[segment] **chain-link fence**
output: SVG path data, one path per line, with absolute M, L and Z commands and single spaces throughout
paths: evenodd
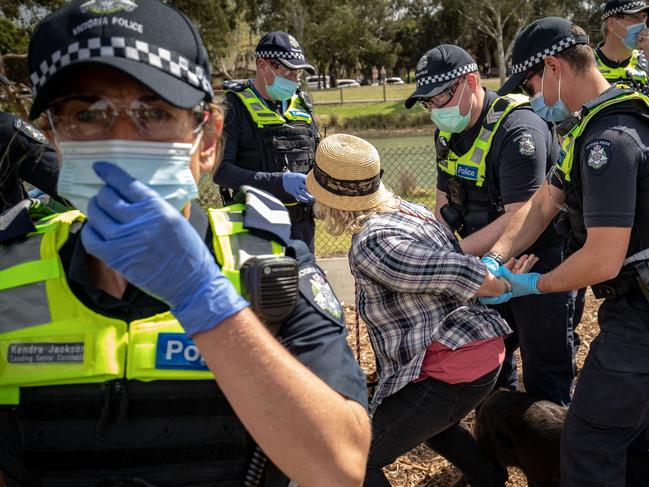
M 435 203 L 436 174 L 434 148 L 430 146 L 422 145 L 420 146 L 378 148 L 384 173 L 382 179 L 385 185 L 396 194 L 410 201 L 418 202 L 433 208 Z M 316 256 L 321 257 L 346 255 L 350 245 L 350 235 L 335 237 L 328 234 L 318 222 L 316 232 Z M 199 182 L 199 204 L 204 207 L 221 207 L 222 203 L 218 188 L 208 175 L 204 175 Z

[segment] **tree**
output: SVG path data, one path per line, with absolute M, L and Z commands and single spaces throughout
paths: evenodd
M 454 6 L 455 11 L 482 32 L 495 41 L 499 70 L 499 76 L 502 83 L 506 78 L 506 60 L 511 57 L 514 41 L 519 32 L 529 23 L 533 15 L 532 0 L 465 0 L 461 2 L 451 2 Z

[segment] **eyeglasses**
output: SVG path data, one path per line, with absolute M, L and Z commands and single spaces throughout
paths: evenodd
M 465 78 L 461 78 L 460 80 L 450 87 L 446 89 L 440 93 L 432 97 L 419 99 L 419 106 L 426 111 L 430 111 L 436 108 L 442 108 L 450 102 L 454 96 L 460 84 Z
M 531 98 L 535 93 L 533 88 L 527 86 L 530 80 L 537 74 L 543 70 L 544 66 L 544 62 L 539 63 L 528 72 L 526 76 L 523 80 L 519 85 L 519 89 L 520 89 L 522 93 Z
M 184 109 L 173 106 L 154 96 L 147 96 L 133 100 L 128 104 L 95 95 L 72 95 L 54 101 L 46 112 L 50 127 L 56 134 L 70 140 L 94 140 L 109 137 L 114 124 L 121 113 L 126 114 L 141 135 L 148 140 L 157 141 L 173 140 L 188 132 L 195 134 L 201 130 L 209 117 L 209 111 L 203 102 L 193 109 Z
M 291 69 L 276 61 L 271 60 L 269 62 L 276 74 L 277 74 L 283 77 L 291 77 L 300 78 L 303 73 L 303 69 Z

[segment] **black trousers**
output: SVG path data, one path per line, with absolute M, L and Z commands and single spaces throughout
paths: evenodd
M 561 450 L 561 486 L 572 487 L 635 487 L 649 486 L 649 305 L 638 290 L 624 297 L 607 300 L 601 306 L 599 312 L 600 335 L 594 340 L 578 379 L 573 400 L 568 412 L 562 435 Z
M 513 299 L 509 302 L 494 307 L 509 324 L 514 333 L 505 339 L 506 351 L 505 360 L 496 387 L 502 387 L 513 390 L 517 388 L 518 377 L 514 353 L 520 346 L 525 391 L 539 398 L 548 400 L 565 406 L 570 403 L 571 389 L 575 373 L 576 335 L 574 331 L 575 324 L 575 301 L 577 292 L 567 292 L 525 296 Z M 535 252 L 540 261 L 532 268 L 533 272 L 545 273 L 557 267 L 561 261 L 561 248 L 547 248 Z
M 424 441 L 433 448 L 460 468 L 466 479 L 473 487 L 497 487 L 504 486 L 504 477 L 486 457 L 471 434 L 459 425 L 459 421 L 486 398 L 493 388 L 498 373 L 497 369 L 470 383 L 450 384 L 430 378 L 409 384 L 384 400 L 377 409 L 372 420 L 372 441 L 364 485 L 374 487 L 389 487 L 389 483 L 381 469 Z

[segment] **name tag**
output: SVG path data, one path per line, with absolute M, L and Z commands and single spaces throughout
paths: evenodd
M 29 342 L 27 343 L 13 343 L 9 345 L 7 353 L 7 362 L 16 364 L 23 363 L 83 363 L 84 357 L 84 343 L 80 342 L 67 343 L 59 342 L 44 343 Z
M 469 166 L 461 164 L 457 166 L 456 175 L 466 179 L 477 180 L 478 174 L 478 168 Z
M 160 333 L 157 340 L 155 369 L 192 370 L 199 370 L 204 371 L 208 369 L 197 347 L 191 339 L 185 333 Z

